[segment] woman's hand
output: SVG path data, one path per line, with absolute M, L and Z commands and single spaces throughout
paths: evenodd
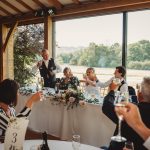
M 27 100 L 26 107 L 31 108 L 32 108 L 33 104 L 39 101 L 40 101 L 40 100 L 42 93 L 40 92 L 38 92 L 34 94 Z

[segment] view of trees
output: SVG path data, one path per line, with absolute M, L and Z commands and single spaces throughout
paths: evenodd
M 88 47 L 79 51 L 78 51 L 71 53 L 63 53 L 57 56 L 57 59 L 62 63 L 67 63 L 72 65 L 87 66 L 94 67 L 113 68 L 116 66 L 121 65 L 121 57 L 122 53 L 121 48 L 122 48 L 120 44 L 118 43 L 116 43 L 110 46 L 107 46 L 102 44 L 98 45 L 94 43 L 90 43 Z M 142 41 L 128 45 L 128 58 L 127 62 L 128 68 L 142 70 L 149 70 L 150 68 L 150 41 L 146 40 L 142 40 Z
M 38 60 L 40 52 L 40 50 L 44 48 L 43 47 L 44 31 L 43 24 L 38 24 L 40 25 L 31 25 L 27 26 L 19 27 L 17 33 L 16 31 L 14 46 L 14 72 L 15 80 L 17 80 L 20 84 L 24 84 L 28 83 L 32 80 L 35 75 L 31 73 L 31 69 L 34 63 Z M 118 43 L 114 43 L 113 45 L 107 46 L 109 45 L 100 44 L 98 45 L 94 43 L 90 43 L 88 47 L 71 53 L 60 53 L 57 57 L 58 62 L 63 64 L 63 63 L 72 65 L 83 66 L 96 67 L 109 68 L 113 68 L 119 65 L 121 65 L 122 46 Z M 128 68 L 142 70 L 149 70 L 150 68 L 150 41 L 146 40 L 142 40 L 135 43 L 128 45 L 128 55 L 127 64 Z
M 15 80 L 19 82 L 21 85 L 24 84 L 29 83 L 32 79 L 33 75 L 34 76 L 31 71 L 31 68 L 34 62 L 37 61 L 39 53 L 39 49 L 40 51 L 43 47 L 43 43 L 39 42 L 42 41 L 44 38 L 44 33 L 43 24 L 39 24 L 41 25 L 33 25 L 18 27 L 18 31 L 16 32 L 14 44 L 14 74 Z

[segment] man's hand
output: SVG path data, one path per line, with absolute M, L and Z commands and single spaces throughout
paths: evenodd
M 112 82 L 109 86 L 110 91 L 113 90 L 113 91 L 117 89 L 118 85 Z
M 134 104 L 130 103 L 127 103 L 126 105 L 127 111 L 125 111 L 122 109 L 119 110 L 119 113 L 123 115 L 124 118 L 130 127 L 131 126 L 133 128 L 135 128 L 140 125 L 142 124 L 142 120 L 140 115 L 138 107 Z
M 49 71 L 50 75 L 53 76 L 56 74 L 52 71 Z
M 42 66 L 42 61 L 39 61 L 37 64 L 37 66 L 38 68 Z

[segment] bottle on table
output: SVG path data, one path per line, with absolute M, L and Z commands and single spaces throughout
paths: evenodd
M 47 133 L 45 131 L 43 134 L 42 132 L 43 143 L 44 144 L 42 144 L 40 149 L 43 150 L 50 150 L 49 145 L 48 147 L 47 137 Z

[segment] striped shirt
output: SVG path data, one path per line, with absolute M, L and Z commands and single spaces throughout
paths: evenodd
M 0 137 L 2 134 L 3 136 L 7 128 L 8 123 L 10 118 L 9 117 L 1 107 L 0 110 Z M 16 117 L 14 116 L 19 117 L 25 117 L 29 116 L 29 115 L 31 111 L 31 109 L 27 107 L 24 107 L 22 111 L 16 115 L 15 114 L 15 109 L 11 107 L 10 109 L 11 113 L 11 117 L 12 116 Z

